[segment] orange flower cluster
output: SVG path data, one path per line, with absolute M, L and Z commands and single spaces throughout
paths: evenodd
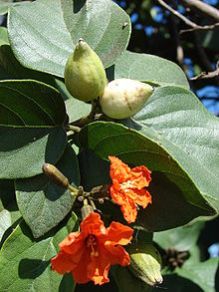
M 110 176 L 112 181 L 112 185 L 110 187 L 110 194 L 112 198 L 115 203 L 121 206 L 121 210 L 126 221 L 129 223 L 135 222 L 137 215 L 137 205 L 141 206 L 145 209 L 149 203 L 152 203 L 152 199 L 150 193 L 145 189 L 148 187 L 151 180 L 150 171 L 144 166 L 140 166 L 132 168 L 132 169 L 126 164 L 116 157 L 112 156 L 109 156 L 110 163 Z
M 80 226 L 80 232 L 75 232 L 71 233 L 59 244 L 60 250 L 57 256 L 51 260 L 52 265 L 52 269 L 62 274 L 71 272 L 76 283 L 86 283 L 92 280 L 96 284 L 102 285 L 103 284 L 109 282 L 108 273 L 111 265 L 115 265 L 118 264 L 122 266 L 126 266 L 130 264 L 130 256 L 122 246 L 129 244 L 132 238 L 133 229 L 117 222 L 112 222 L 108 228 L 105 228 L 103 221 L 101 219 L 99 214 L 92 212 L 82 222 Z
M 60 252 L 51 261 L 52 269 L 61 274 L 68 273 L 72 273 L 75 283 L 85 283 L 92 281 L 96 284 L 100 285 L 109 282 L 108 274 L 111 266 L 118 264 L 122 266 L 126 266 L 130 264 L 130 259 L 129 255 L 123 246 L 130 243 L 133 235 L 133 229 L 118 222 L 112 222 L 108 228 L 106 228 L 99 214 L 92 212 L 80 223 L 80 231 L 71 233 L 59 244 Z M 110 194 L 114 202 L 120 205 L 124 217 L 128 223 L 135 222 L 137 215 L 137 205 L 146 208 L 148 204 L 152 202 L 150 193 L 146 190 L 151 180 L 150 171 L 144 166 L 140 166 L 131 168 L 116 157 L 109 156 L 110 164 L 110 176 L 112 180 L 112 184 L 110 187 Z

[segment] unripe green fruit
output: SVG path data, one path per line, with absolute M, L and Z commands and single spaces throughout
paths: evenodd
M 73 97 L 80 100 L 87 102 L 95 99 L 102 95 L 107 82 L 106 74 L 103 66 L 102 62 L 98 56 L 92 49 L 84 40 L 80 39 L 78 43 L 75 48 L 74 52 L 70 55 L 68 59 L 65 67 L 65 71 L 64 75 L 66 87 Z
M 159 253 L 155 247 L 151 244 L 145 244 L 142 246 L 136 247 L 132 249 L 129 251 L 130 255 L 131 261 L 130 269 L 136 277 L 140 279 L 146 283 L 151 286 L 154 286 L 163 282 L 163 279 L 161 273 L 161 258 Z
M 135 80 L 127 79 L 117 79 L 112 81 L 105 87 L 104 91 L 103 96 L 100 97 L 100 103 L 103 113 L 109 117 L 115 119 L 122 119 L 127 118 L 132 116 L 140 110 L 151 95 L 153 91 L 152 86 Z

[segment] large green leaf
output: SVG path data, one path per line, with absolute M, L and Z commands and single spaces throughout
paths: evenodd
M 147 54 L 142 54 L 125 51 L 116 61 L 115 65 L 109 69 L 109 75 L 110 79 L 126 78 L 133 79 L 150 82 L 162 85 L 166 84 L 179 85 L 189 89 L 189 84 L 184 73 L 181 68 L 174 63 L 165 59 L 155 56 Z
M 30 177 L 42 173 L 42 166 L 45 162 L 49 162 L 55 164 L 59 159 L 63 153 L 67 142 L 66 139 L 66 135 L 63 129 L 57 127 L 53 129 L 53 128 L 42 129 L 38 128 L 34 129 L 22 129 L 4 128 L 0 128 L 0 164 L 1 168 L 0 177 L 3 178 L 7 178 L 11 179 L 16 178 L 21 178 Z
M 7 13 L 9 8 L 13 6 L 24 4 L 30 1 L 17 1 L 14 3 L 13 4 L 13 0 L 0 0 L 0 15 L 3 15 Z
M 213 258 L 203 262 L 202 262 L 195 264 L 189 264 L 189 261 L 184 264 L 183 268 L 177 268 L 175 272 L 180 276 L 192 281 L 193 282 L 201 288 L 202 288 L 204 292 L 215 292 L 215 277 L 219 262 L 219 258 Z
M 217 182 L 219 157 L 218 153 L 219 145 L 218 135 L 219 131 L 219 120 L 207 112 L 192 93 L 180 87 L 167 86 L 162 88 L 158 88 L 143 109 L 132 119 L 123 121 L 126 127 L 113 123 L 97 122 L 86 126 L 80 135 L 82 144 L 91 149 L 103 158 L 107 158 L 108 155 L 116 155 L 126 162 L 137 165 L 146 164 L 152 171 L 152 181 L 150 188 L 153 199 L 153 204 L 140 214 L 139 220 L 150 230 L 160 230 L 178 226 L 186 223 L 193 218 L 202 215 L 212 215 L 219 209 L 218 198 L 218 187 Z
M 163 249 L 167 249 L 172 248 L 177 250 L 178 251 L 186 251 L 196 244 L 197 241 L 204 224 L 204 222 L 197 222 L 193 224 L 191 224 L 185 225 L 185 226 L 161 232 L 156 232 L 154 235 L 154 241 L 160 245 Z
M 40 81 L 44 83 L 52 85 L 53 87 L 57 87 L 53 76 L 40 72 L 29 69 L 21 65 L 15 57 L 9 45 L 1 45 L 1 39 L 0 41 L 0 72 L 4 71 L 4 76 L 1 72 L 0 79 L 4 80 L 9 79 L 32 79 Z
M 42 236 L 61 221 L 71 209 L 76 198 L 71 195 L 70 191 L 63 188 L 57 185 L 46 177 L 45 175 L 40 175 L 32 178 L 16 181 L 16 194 L 18 206 L 21 213 L 28 226 L 30 227 L 35 238 Z M 80 179 L 77 158 L 72 148 L 69 145 L 66 150 L 60 161 L 58 162 L 57 167 L 69 180 L 70 183 L 77 185 L 80 183 Z
M 16 223 L 18 224 L 18 220 L 21 216 L 16 201 L 15 193 L 14 182 L 13 181 L 5 180 L 0 180 L 0 212 L 3 211 L 8 211 L 2 213 L 5 217 L 7 212 L 7 221 L 8 222 L 7 227 L 7 228 Z M 9 222 L 9 217 L 8 213 L 9 211 L 10 217 L 10 226 L 8 226 Z
M 40 127 L 45 128 L 49 126 L 54 126 L 53 127 L 62 125 L 65 121 L 66 116 L 65 107 L 64 103 L 60 95 L 54 88 L 42 83 L 31 80 L 16 80 L 11 81 L 0 81 L 0 126 L 26 127 L 24 128 L 33 127 Z
M 93 150 L 97 154 L 103 158 L 107 158 L 109 154 L 118 156 L 127 163 L 137 165 L 146 164 L 152 171 L 152 182 L 149 188 L 153 198 L 153 203 L 146 210 L 141 212 L 139 221 L 151 231 L 162 230 L 178 226 L 186 223 L 190 220 L 200 215 L 212 214 L 213 210 L 202 197 L 200 193 L 191 180 L 176 161 L 172 158 L 159 141 L 157 143 L 155 133 L 150 129 L 149 135 L 143 135 L 134 130 L 130 129 L 119 124 L 107 122 L 96 122 L 89 125 L 83 129 L 80 135 L 80 142 L 86 147 Z
M 106 161 L 101 159 L 91 151 L 87 150 L 89 149 L 85 149 L 81 151 L 80 152 L 78 156 L 81 173 L 81 183 L 87 192 L 88 191 L 89 191 L 94 187 L 104 184 L 108 184 L 110 183 L 109 172 L 109 163 Z
M 63 81 L 59 80 L 60 79 L 55 79 L 56 85 L 63 98 L 65 102 L 66 109 L 70 123 L 79 119 L 88 116 L 91 111 L 91 105 L 90 103 L 86 103 L 82 101 L 76 99 L 72 97 L 72 96 L 68 91 Z
M 139 292 L 150 292 L 152 291 L 152 287 L 148 285 L 136 277 L 125 267 L 115 266 L 117 267 L 113 267 L 112 272 L 113 277 L 118 287 L 118 292 L 134 292 L 132 291 Z
M 65 238 L 70 231 L 74 228 L 76 222 L 76 218 L 75 216 L 68 224 L 62 228 L 54 235 L 39 241 L 34 240 L 29 229 L 23 221 L 13 232 L 3 244 L 0 254 L 0 291 L 6 291 L 10 292 L 17 291 L 35 292 L 44 291 L 58 291 L 62 281 L 62 276 L 51 270 L 50 265 L 50 259 L 55 256 L 58 250 L 57 244 Z
M 0 27 L 0 46 L 7 44 L 9 44 L 7 29 L 4 27 Z
M 186 291 L 193 292 L 203 292 L 203 290 L 191 280 L 181 277 L 174 273 L 171 274 L 164 277 L 164 281 L 159 290 L 166 290 L 169 292 L 188 292 Z M 157 292 L 157 288 L 156 287 L 151 291 L 156 292 Z
M 112 65 L 117 57 L 121 54 L 126 47 L 129 39 L 130 31 L 130 21 L 128 15 L 116 4 L 110 0 L 95 0 L 91 1 L 77 0 L 38 0 L 33 3 L 11 8 L 9 14 L 8 28 L 11 45 L 16 57 L 25 67 L 49 73 L 58 76 L 63 77 L 64 73 L 64 68 L 67 58 L 74 48 L 79 38 L 83 37 L 88 44 L 97 52 L 106 67 Z
M 2 238 L 5 231 L 11 226 L 12 222 L 10 212 L 7 210 L 4 210 L 0 211 L 0 242 Z
M 42 166 L 44 162 L 49 162 L 55 164 L 59 159 L 63 153 L 67 142 L 66 134 L 63 128 L 66 118 L 65 106 L 62 98 L 55 89 L 42 83 L 30 80 L 16 81 L 0 81 L 0 165 L 1 169 L 0 178 L 21 178 L 30 177 L 42 173 Z
M 218 186 L 219 168 L 219 120 L 207 111 L 193 93 L 182 88 L 167 86 L 156 90 L 152 97 L 146 105 L 133 119 L 133 127 L 140 130 L 141 133 L 146 136 L 152 131 L 154 137 L 158 143 L 167 150 L 170 155 L 177 161 L 194 183 L 199 190 L 205 200 L 209 202 L 218 213 L 219 211 L 219 190 Z M 192 190 L 187 190 L 187 196 L 188 200 L 193 201 Z M 171 167 L 168 171 L 172 172 Z

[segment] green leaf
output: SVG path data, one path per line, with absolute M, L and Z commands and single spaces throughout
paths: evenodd
M 25 221 L 31 229 L 35 239 L 43 235 L 58 224 L 69 212 L 76 198 L 71 195 L 70 191 L 63 188 L 57 185 L 44 175 L 40 175 L 35 177 L 23 180 L 16 180 L 16 196 L 19 209 Z M 77 158 L 72 148 L 68 146 L 64 154 L 58 163 L 57 168 L 68 178 L 70 183 L 78 186 L 80 182 L 79 170 Z
M 150 82 L 161 85 L 169 84 L 182 86 L 189 89 L 189 84 L 184 73 L 181 68 L 174 63 L 165 59 L 155 56 L 147 54 L 142 54 L 125 51 L 116 61 L 115 66 L 109 69 L 110 80 L 111 79 L 126 78 L 143 81 Z
M 0 242 L 2 238 L 3 237 L 4 233 L 11 225 L 12 224 L 10 212 L 6 210 L 2 210 L 1 212 L 0 210 Z
M 162 286 L 161 284 L 160 288 L 163 290 L 164 289 L 168 291 L 169 292 L 187 292 L 185 291 L 194 292 L 203 292 L 203 290 L 191 280 L 181 277 L 174 273 L 175 274 L 168 275 L 164 277 L 164 281 Z M 157 288 L 155 288 L 151 291 L 156 292 L 157 292 Z
M 219 213 L 219 190 L 218 185 L 219 167 L 219 120 L 205 109 L 201 103 L 192 92 L 182 88 L 167 86 L 156 90 L 147 104 L 133 119 L 133 126 L 146 136 L 150 135 L 153 130 L 153 137 L 178 163 L 184 171 L 191 179 L 200 192 L 203 198 Z M 192 191 L 187 189 L 187 200 L 195 204 L 195 196 Z M 177 181 L 183 179 L 183 177 L 179 178 L 175 177 L 171 181 Z M 169 172 L 173 171 L 169 166 Z
M 3 15 L 7 13 L 9 8 L 13 6 L 20 5 L 30 2 L 28 1 L 22 1 L 13 3 L 13 0 L 0 0 L 0 15 Z
M 81 176 L 81 182 L 85 190 L 89 191 L 94 187 L 100 185 L 108 184 L 110 183 L 109 172 L 109 163 L 104 160 L 101 159 L 91 151 L 87 150 L 89 149 L 85 149 L 81 151 L 80 152 L 78 156 L 80 166 Z
M 65 85 L 61 80 L 57 79 L 56 80 L 55 79 L 56 85 L 63 98 L 65 102 L 66 109 L 69 119 L 69 123 L 73 122 L 81 118 L 88 116 L 91 110 L 91 105 L 90 103 L 86 103 L 82 101 L 76 99 L 72 97 L 70 93 L 68 91 Z
M 204 225 L 204 222 L 197 222 L 193 224 L 190 224 L 184 226 L 162 232 L 158 232 L 154 234 L 154 241 L 160 245 L 163 249 L 167 249 L 172 248 L 177 250 L 178 251 L 183 251 L 190 250 L 191 247 L 195 245 L 197 241 L 201 231 Z
M 29 69 L 24 67 L 18 62 L 13 53 L 10 46 L 8 45 L 3 45 L 1 46 L 0 47 L 0 69 L 5 72 L 5 75 L 1 76 L 0 77 L 1 80 L 12 79 L 32 79 L 36 80 L 41 81 L 44 83 L 51 85 L 56 88 L 56 84 L 54 78 L 54 77 L 51 76 L 47 74 Z M 1 39 L 0 41 L 0 46 L 1 44 Z
M 202 288 L 204 292 L 215 292 L 215 277 L 219 262 L 219 258 L 213 258 L 203 262 L 201 262 L 197 264 L 185 264 L 182 269 L 178 268 L 176 269 L 176 273 L 180 276 L 190 280 L 196 284 L 201 288 Z
M 21 216 L 20 211 L 19 213 L 18 207 L 16 201 L 14 185 L 14 183 L 13 181 L 5 180 L 0 180 L 0 212 L 3 211 L 5 211 L 1 214 L 8 214 L 6 218 L 8 218 L 7 223 L 7 227 L 5 230 L 12 226 L 14 223 L 18 224 L 18 221 Z M 4 236 L 6 236 L 9 235 L 12 230 L 7 230 L 7 235 L 5 233 Z M 10 215 L 10 226 L 9 224 L 9 213 Z
M 63 153 L 67 142 L 66 134 L 63 127 L 66 117 L 65 106 L 62 98 L 55 89 L 47 85 L 31 80 L 18 80 L 14 81 L 0 81 L 0 162 L 1 169 L 0 178 L 7 178 L 9 179 L 30 177 L 42 173 L 42 167 L 43 163 L 48 162 L 55 164 L 59 159 Z
M 59 126 L 64 124 L 66 116 L 65 107 L 63 100 L 58 92 L 54 88 L 47 85 L 43 83 L 31 80 L 14 80 L 12 81 L 0 81 L 0 126 L 8 126 L 28 128 L 29 127 L 37 127 L 45 128 L 49 126 Z
M 191 179 L 177 161 L 168 153 L 161 140 L 162 136 L 148 127 L 147 132 L 143 135 L 134 130 L 112 122 L 94 122 L 83 129 L 80 134 L 80 141 L 83 146 L 94 151 L 98 155 L 102 158 L 106 159 L 110 155 L 114 155 L 119 157 L 126 163 L 137 165 L 146 164 L 152 171 L 152 182 L 150 185 L 149 190 L 152 195 L 153 204 L 140 212 L 139 223 L 143 224 L 149 231 L 154 231 L 163 230 L 185 224 L 192 219 L 198 216 L 204 215 L 212 215 L 213 210 L 203 198 Z M 140 124 L 137 129 L 141 129 Z
M 1 166 L 0 178 L 6 178 L 11 179 L 32 177 L 38 174 L 42 173 L 42 165 L 46 162 L 54 164 L 58 161 L 63 153 L 67 143 L 65 131 L 61 128 L 52 128 L 42 129 L 38 128 L 34 129 L 24 129 L 0 128 L 0 168 Z
M 29 229 L 24 222 L 20 223 L 4 243 L 0 253 L 0 291 L 6 291 L 10 292 L 17 291 L 35 292 L 42 291 L 59 291 L 60 284 L 62 280 L 62 276 L 51 270 L 50 265 L 50 259 L 55 256 L 58 250 L 57 244 L 67 236 L 70 231 L 74 228 L 76 221 L 76 217 L 71 219 L 67 226 L 62 227 L 57 233 L 40 241 L 34 240 Z
M 14 181 L 4 180 L 0 180 L 0 211 L 5 210 L 3 209 L 8 209 L 15 199 Z
M 92 1 L 70 0 L 38 0 L 29 4 L 11 8 L 9 15 L 8 28 L 11 45 L 17 59 L 26 67 L 58 76 L 63 77 L 65 64 L 68 57 L 81 37 L 97 52 L 106 67 L 112 65 L 117 57 L 121 54 L 126 47 L 130 36 L 130 21 L 128 15 L 116 4 L 110 0 L 96 0 Z
M 7 29 L 4 27 L 0 27 L 0 46 L 7 44 L 9 44 Z
M 125 267 L 116 266 L 112 268 L 112 274 L 118 287 L 118 292 L 134 292 L 132 291 L 139 292 L 150 292 L 152 291 L 152 287 L 148 285 L 136 277 Z

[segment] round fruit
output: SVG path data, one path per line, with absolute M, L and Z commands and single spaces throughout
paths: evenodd
M 98 56 L 88 44 L 81 38 L 75 48 L 74 52 L 70 55 L 68 59 L 65 67 L 65 71 L 64 75 L 66 87 L 73 97 L 80 100 L 85 101 L 90 101 L 95 99 L 102 95 L 107 82 L 106 74 L 102 62 Z
M 135 80 L 127 79 L 118 79 L 113 81 L 112 81 L 105 87 L 104 92 L 102 96 L 100 96 L 100 103 L 103 113 L 109 117 L 115 119 L 122 119 L 127 118 L 132 116 L 140 110 L 153 92 L 153 88 L 149 85 Z

